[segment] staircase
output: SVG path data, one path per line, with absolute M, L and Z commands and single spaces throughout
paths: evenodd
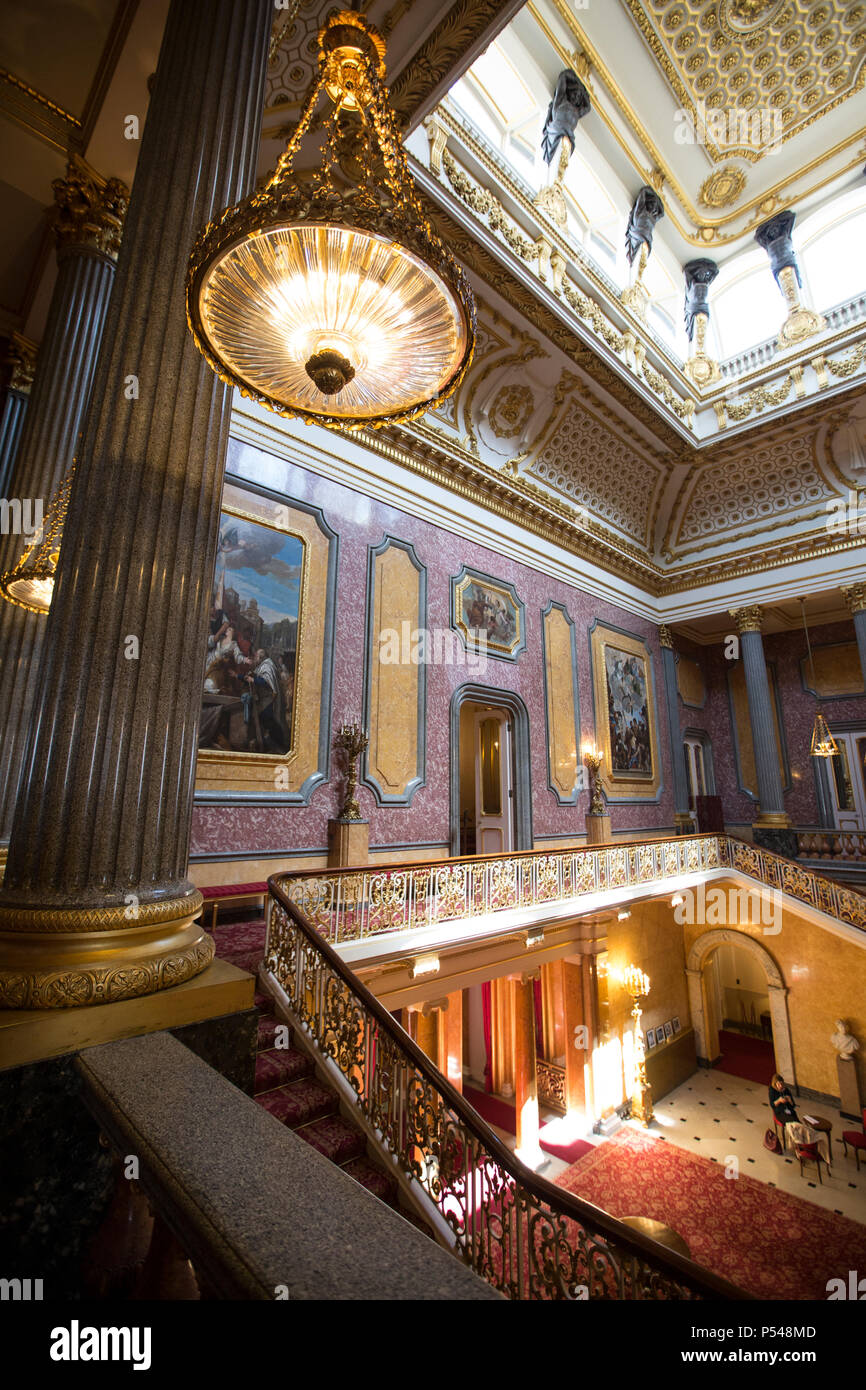
M 338 1092 L 317 1075 L 312 1058 L 297 1044 L 295 1031 L 274 1014 L 274 1001 L 268 994 L 256 993 L 255 1002 L 259 1015 L 254 1097 L 256 1103 L 360 1184 L 432 1238 L 430 1228 L 414 1213 L 399 1205 L 397 1180 L 367 1154 L 367 1138 L 361 1129 L 341 1114 Z M 217 926 L 213 931 L 217 956 L 255 975 L 264 955 L 266 928 L 264 918 Z M 289 1045 L 274 1046 L 277 1041 Z

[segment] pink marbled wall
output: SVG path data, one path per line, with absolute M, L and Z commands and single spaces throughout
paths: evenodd
M 800 674 L 800 661 L 807 654 L 804 634 L 795 632 L 765 636 L 764 647 L 767 660 L 775 665 L 792 785 L 785 795 L 785 808 L 795 826 L 817 825 L 818 815 L 814 776 L 809 747 L 816 704 L 815 698 L 803 689 Z M 679 702 L 681 726 L 706 730 L 712 742 L 717 794 L 721 796 L 726 823 L 753 823 L 756 814 L 755 803 L 739 790 L 730 716 L 727 680 L 729 664 L 725 659 L 722 646 L 703 647 L 678 639 L 679 650 L 701 662 L 708 694 L 704 710 L 692 709 Z M 829 700 L 823 706 L 830 722 L 866 721 L 866 696 Z M 809 628 L 813 646 L 855 640 L 853 621 Z
M 575 806 L 560 806 L 547 784 L 541 614 L 551 600 L 564 604 L 575 626 L 582 739 L 595 739 L 588 632 L 595 620 L 614 624 L 648 640 L 653 657 L 664 788 L 659 801 L 610 807 L 614 830 L 673 826 L 673 796 L 662 667 L 655 625 L 556 580 L 348 488 L 233 440 L 228 469 L 320 508 L 328 524 L 339 537 L 332 728 L 361 713 L 363 706 L 365 620 L 368 547 L 379 545 L 386 534 L 412 544 L 420 562 L 427 568 L 427 627 L 450 627 L 450 579 L 466 565 L 514 585 L 525 607 L 527 646 L 516 663 L 489 658 L 486 674 L 465 666 L 429 665 L 427 671 L 426 785 L 417 791 L 410 807 L 379 807 L 366 787 L 358 788 L 362 815 L 370 821 L 370 846 L 449 842 L 449 707 L 453 691 L 468 680 L 519 693 L 530 715 L 530 742 L 534 837 L 583 834 L 588 797 L 584 792 Z M 336 813 L 340 786 L 333 774 L 330 782 L 315 789 L 309 806 L 195 806 L 191 850 L 193 855 L 325 848 L 327 820 Z

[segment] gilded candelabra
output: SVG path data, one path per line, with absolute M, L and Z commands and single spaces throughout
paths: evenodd
M 602 816 L 606 815 L 605 805 L 602 799 L 599 771 L 604 755 L 592 749 L 584 750 L 584 760 L 589 771 L 591 799 L 587 814 L 593 816 Z
M 648 1127 L 653 1115 L 651 1087 L 647 1081 L 645 1059 L 645 1049 L 641 1024 L 642 1011 L 639 1002 L 649 994 L 650 982 L 648 976 L 636 966 L 630 964 L 624 972 L 623 981 L 627 990 L 633 1001 L 632 1016 L 634 1023 L 634 1090 L 631 1100 L 631 1109 L 632 1117 L 640 1120 L 644 1127 Z
M 356 766 L 357 760 L 365 751 L 369 742 L 369 737 L 358 722 L 343 724 L 338 731 L 334 741 L 335 747 L 343 754 L 346 764 L 346 790 L 344 803 L 338 819 L 352 821 L 361 821 L 361 814 L 356 795 L 357 785 L 357 773 Z

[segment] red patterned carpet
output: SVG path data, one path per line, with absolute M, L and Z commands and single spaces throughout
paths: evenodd
M 693 1260 L 761 1298 L 826 1300 L 829 1279 L 847 1278 L 849 1270 L 866 1270 L 866 1227 L 745 1176 L 728 1180 L 723 1166 L 701 1158 L 660 1139 L 627 1128 L 593 1150 L 558 1178 L 556 1183 L 617 1216 L 644 1215 L 674 1228 L 688 1242 Z
M 497 1097 L 464 1085 L 463 1095 L 487 1123 L 512 1135 L 516 1134 L 516 1108 Z M 563 1141 L 556 1138 L 556 1122 L 551 1126 L 542 1125 L 539 1140 L 542 1150 L 565 1161 L 574 1163 L 585 1154 L 592 1151 L 593 1146 L 582 1139 Z

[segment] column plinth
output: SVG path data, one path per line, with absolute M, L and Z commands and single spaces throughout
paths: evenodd
M 189 248 L 202 226 L 249 191 L 255 175 L 272 9 L 268 0 L 171 0 L 93 387 L 93 404 L 84 423 L 15 809 L 0 911 L 0 1005 L 33 1008 L 112 1002 L 168 987 L 201 972 L 213 957 L 213 940 L 193 921 L 202 898 L 186 875 L 206 634 L 230 413 L 230 393 L 202 360 L 186 328 L 185 291 Z

